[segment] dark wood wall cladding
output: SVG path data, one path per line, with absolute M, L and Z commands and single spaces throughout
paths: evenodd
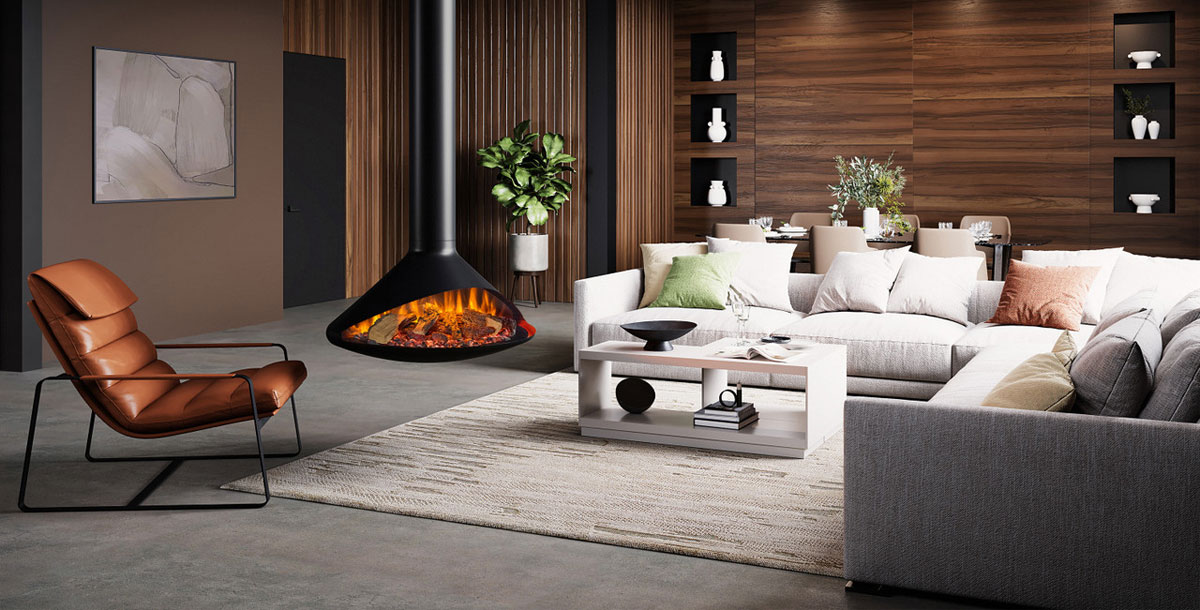
M 495 170 L 479 167 L 475 151 L 508 134 L 519 121 L 531 118 L 533 128 L 540 133 L 559 132 L 566 138 L 566 151 L 579 159 L 574 165 L 579 172 L 567 178 L 574 184 L 571 199 L 542 229 L 550 235 L 549 268 L 545 275 L 542 298 L 551 301 L 572 301 L 574 280 L 585 276 L 586 232 L 585 124 L 585 45 L 584 0 L 480 0 L 459 2 L 458 33 L 459 156 L 458 177 L 458 247 L 461 254 L 494 285 L 506 292 L 511 276 L 508 270 L 507 241 L 504 212 L 489 192 L 495 183 Z M 517 293 L 520 298 L 531 298 L 527 285 Z
M 672 64 L 672 8 L 670 0 L 619 0 L 616 4 L 617 57 L 616 220 L 616 268 L 622 270 L 641 266 L 640 244 L 669 241 L 673 235 L 672 184 L 662 178 L 672 173 L 672 74 L 669 68 Z
M 881 160 L 891 154 L 907 169 L 906 211 L 919 214 L 924 225 L 958 220 L 965 214 L 1009 215 L 1017 237 L 1049 237 L 1053 249 L 1123 246 L 1136 253 L 1200 257 L 1200 13 L 1200 5 L 1179 0 L 988 0 L 852 0 L 821 2 L 679 0 L 675 5 L 675 239 L 691 239 L 716 217 L 738 222 L 753 216 L 771 215 L 782 221 L 793 211 L 824 211 L 833 201 L 825 185 L 836 180 L 832 156 L 867 155 Z M 737 30 L 739 51 L 750 42 L 752 87 L 739 95 L 738 114 L 748 113 L 753 123 L 739 122 L 737 144 L 682 145 L 690 116 L 681 108 L 690 94 L 726 84 L 689 82 L 690 33 Z M 1113 65 L 1114 14 L 1173 10 L 1175 66 L 1150 70 L 1115 69 Z M 1167 157 L 1175 160 L 1175 212 L 1146 215 L 1114 212 L 1114 157 Z M 1174 140 L 1114 140 L 1114 84 L 1174 82 Z M 710 210 L 687 208 L 689 185 L 683 181 L 691 157 L 710 155 L 715 148 L 735 152 L 738 159 L 738 207 Z M 852 222 L 860 217 L 858 210 L 847 210 Z M 742 95 L 754 103 L 744 108 Z
M 407 46 L 402 35 L 408 19 L 408 3 L 397 0 L 284 0 L 284 51 L 345 58 L 347 79 L 346 130 L 347 134 L 346 187 L 346 296 L 359 296 L 395 264 L 407 249 L 407 130 Z

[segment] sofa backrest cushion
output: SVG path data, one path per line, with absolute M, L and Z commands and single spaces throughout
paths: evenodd
M 1093 331 L 1094 334 L 1101 333 L 1115 323 L 1131 315 L 1142 312 L 1149 312 L 1152 320 L 1157 324 L 1161 324 L 1166 312 L 1159 295 L 1156 291 L 1148 290 L 1143 290 L 1129 297 L 1120 303 L 1114 306 L 1100 322 Z M 1167 344 L 1164 339 L 1163 344 Z
M 1119 256 L 1110 279 L 1102 315 L 1107 315 L 1111 308 L 1135 293 L 1144 290 L 1156 290 L 1167 307 L 1172 307 L 1186 295 L 1200 288 L 1200 260 L 1144 256 L 1124 252 Z
M 1145 407 L 1140 415 L 1141 418 L 1171 421 L 1200 422 L 1200 321 L 1194 321 L 1177 333 L 1166 347 L 1155 377 L 1155 386 Z
M 1086 324 L 1097 324 L 1101 317 L 1109 279 L 1124 248 L 1111 248 L 1107 249 L 1069 251 L 1065 250 L 1027 250 L 1022 255 L 1023 262 L 1044 266 L 1063 267 L 1098 267 L 1097 272 L 1089 287 L 1083 306 L 1082 322 Z
M 1200 320 L 1200 288 L 1188 295 L 1180 301 L 1167 313 L 1161 326 L 1161 330 L 1164 346 L 1169 344 L 1176 335 L 1184 328 L 1190 325 L 1197 320 Z
M 1156 317 L 1152 311 L 1146 310 L 1125 317 L 1110 325 L 1102 332 L 1095 333 L 1082 348 L 1070 370 L 1077 392 L 1076 411 L 1087 414 L 1126 417 L 1140 415 L 1154 384 L 1155 370 L 1162 356 L 1162 344 Z

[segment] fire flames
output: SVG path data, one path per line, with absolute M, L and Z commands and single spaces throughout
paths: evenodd
M 516 335 L 518 325 L 532 335 L 534 329 L 523 321 L 517 321 L 506 305 L 487 290 L 475 288 L 443 292 L 413 301 L 381 313 L 351 326 L 342 333 L 343 340 L 367 344 L 414 348 L 450 348 L 480 346 L 506 341 Z

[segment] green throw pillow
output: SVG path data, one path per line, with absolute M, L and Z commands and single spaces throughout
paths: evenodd
M 1069 368 L 1077 353 L 1075 344 L 1069 333 L 1064 331 L 1050 353 L 1034 355 L 1017 366 L 1000 381 L 983 400 L 983 406 L 1049 411 L 1064 411 L 1070 408 L 1074 402 L 1076 391 L 1069 372 Z
M 676 307 L 687 308 L 724 309 L 732 277 L 741 259 L 741 252 L 726 252 L 674 257 L 671 268 L 664 282 L 661 294 L 647 307 Z

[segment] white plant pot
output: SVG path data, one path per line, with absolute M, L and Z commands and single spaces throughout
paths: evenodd
M 710 66 L 710 77 L 713 82 L 723 81 L 725 76 L 725 70 L 721 51 L 713 51 Z
M 535 233 L 509 234 L 509 266 L 511 271 L 534 272 L 545 271 L 548 267 L 548 235 Z
M 722 119 L 722 109 L 718 107 L 712 109 L 712 119 L 708 124 L 708 136 L 713 143 L 724 142 L 727 136 L 726 124 Z
M 882 229 L 880 223 L 880 213 L 878 208 L 863 208 L 863 230 L 868 238 L 878 237 L 881 233 Z
M 1137 214 L 1148 214 L 1152 213 L 1153 204 L 1159 201 L 1160 197 L 1156 194 L 1130 194 L 1129 199 L 1136 207 Z
M 1134 138 L 1139 140 L 1144 139 L 1147 127 L 1147 119 L 1142 115 L 1135 115 L 1131 121 Z
M 727 204 L 727 194 L 723 180 L 711 180 L 709 190 L 707 196 L 707 201 L 709 205 L 719 207 Z
M 1154 140 L 1158 139 L 1159 134 L 1161 126 L 1158 121 L 1149 121 L 1147 128 L 1150 139 Z
M 1127 57 L 1137 63 L 1136 68 L 1139 69 L 1152 69 L 1152 62 L 1161 57 L 1161 53 L 1151 50 L 1146 50 L 1142 51 L 1136 51 L 1129 53 Z

